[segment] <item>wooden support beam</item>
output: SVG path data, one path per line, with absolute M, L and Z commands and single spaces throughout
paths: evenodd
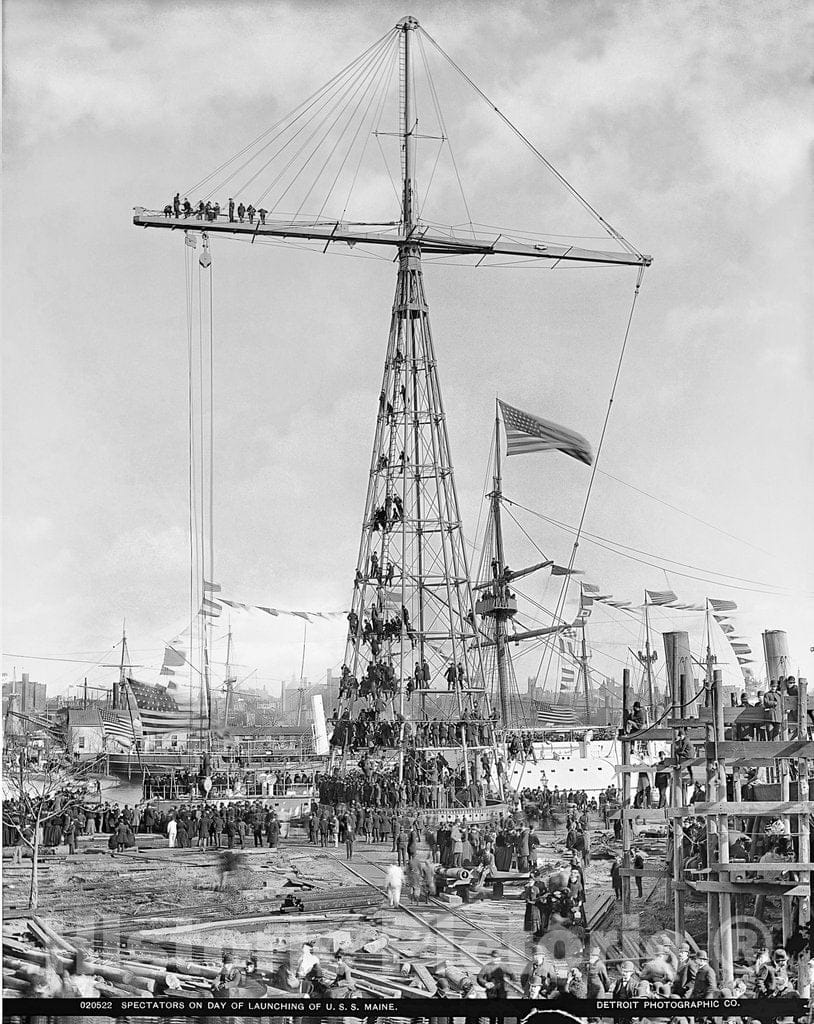
M 649 773 L 660 769 L 665 770 L 672 769 L 674 766 L 673 759 L 667 758 L 663 764 L 657 763 L 616 765 L 615 769 L 618 774 L 628 772 L 632 774 L 639 772 Z M 705 764 L 707 758 L 700 757 L 690 760 L 682 761 L 681 766 L 682 769 Z
M 798 845 L 800 861 L 809 863 L 800 879 L 804 891 L 799 898 L 799 913 L 798 922 L 801 928 L 810 924 L 811 914 L 811 863 L 810 833 L 811 823 L 809 793 L 809 761 L 802 756 L 798 762 L 798 794 L 800 802 L 808 807 L 806 813 L 800 814 L 798 828 L 799 832 Z M 798 721 L 797 734 L 798 740 L 804 741 L 808 738 L 809 730 L 808 724 L 810 713 L 808 702 L 807 681 L 804 677 L 798 680 Z M 798 974 L 798 993 L 801 997 L 810 998 L 811 992 L 811 982 L 810 973 L 801 967 Z
M 738 802 L 716 801 L 711 803 L 707 802 L 698 802 L 682 808 L 671 808 L 668 813 L 672 817 L 702 817 L 708 814 L 724 814 L 728 816 L 753 816 L 787 814 L 798 814 L 810 809 L 810 803 L 801 800 L 795 801 L 770 801 L 742 801 Z
M 721 948 L 720 977 L 724 985 L 731 986 L 734 981 L 734 956 L 738 945 L 737 932 L 737 917 L 733 920 L 731 895 L 726 892 L 719 892 L 718 900 L 721 935 Z M 723 680 L 721 670 L 715 670 L 713 677 L 713 695 L 714 737 L 716 748 L 725 735 L 725 709 L 723 703 Z M 728 821 L 725 813 L 717 817 L 718 847 L 718 864 L 722 866 L 729 863 Z M 715 772 L 715 793 L 717 802 L 726 802 L 727 792 L 726 764 L 719 752 Z
M 650 728 L 641 730 L 631 734 L 620 734 L 619 739 L 624 744 L 636 743 L 641 741 L 662 740 L 671 740 L 673 736 L 671 729 L 652 727 Z
M 805 887 L 795 883 L 773 883 L 764 881 L 746 882 L 730 882 L 707 880 L 695 880 L 687 879 L 686 884 L 692 890 L 700 893 L 715 894 L 732 894 L 751 895 L 782 896 L 789 897 L 795 895 L 800 895 L 805 891 Z
M 684 872 L 683 827 L 681 819 L 669 821 L 668 853 L 672 842 L 672 874 L 671 881 L 667 883 L 668 892 L 672 891 L 672 898 L 674 918 L 674 930 L 677 935 L 683 936 L 685 932 L 685 893 Z M 673 764 L 670 794 L 670 808 L 684 804 L 686 800 L 684 788 L 683 768 L 677 764 Z M 687 673 L 679 673 L 677 678 L 673 675 L 671 690 L 673 707 L 685 711 L 687 704 Z M 675 751 L 678 738 L 678 726 L 673 726 L 671 730 L 673 734 L 673 751 Z
M 761 706 L 728 706 L 723 708 L 724 725 L 745 724 L 766 724 L 770 722 L 770 712 Z M 797 715 L 797 706 L 796 699 L 786 697 L 786 706 L 789 721 L 796 721 Z M 701 709 L 697 721 L 712 721 L 708 709 Z M 790 700 L 795 702 L 789 705 Z
M 743 759 L 746 764 L 755 764 L 755 758 L 767 758 L 772 760 L 794 758 L 814 758 L 814 742 L 797 740 L 791 741 L 749 741 L 719 740 L 717 744 L 711 742 L 707 742 L 706 756 L 713 761 L 716 757 L 730 759 Z
M 716 869 L 734 872 L 742 871 L 753 872 L 782 873 L 788 871 L 798 872 L 814 870 L 814 865 L 810 862 L 781 862 L 733 861 L 726 865 L 718 865 Z
M 662 878 L 671 877 L 671 872 L 665 867 L 656 868 L 655 867 L 641 869 L 629 868 L 620 868 L 620 875 L 623 877 L 647 877 Z
M 625 807 L 618 810 L 609 815 L 609 820 L 618 820 L 627 821 L 639 818 L 646 821 L 651 820 L 666 821 L 666 808 L 658 809 L 648 809 Z M 629 779 L 629 775 L 625 775 L 622 780 Z
M 727 766 L 727 770 L 760 767 L 775 768 L 777 759 L 773 757 L 759 756 L 748 757 L 734 758 L 728 761 Z
M 631 847 L 629 820 L 624 813 L 619 813 L 622 826 L 622 868 L 631 869 L 630 851 Z M 629 668 L 624 668 L 622 686 L 623 716 L 623 723 L 627 723 L 628 715 L 628 705 L 630 681 L 630 672 Z M 631 902 L 630 876 L 622 876 L 622 914 L 629 914 Z M 622 774 L 622 806 L 621 811 L 629 810 L 630 798 L 630 774 L 626 772 Z M 626 742 L 622 742 L 621 748 L 623 765 L 628 765 L 630 758 L 630 745 Z M 615 813 L 613 819 L 618 820 Z

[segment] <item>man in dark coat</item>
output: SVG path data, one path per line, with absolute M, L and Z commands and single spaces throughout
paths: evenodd
M 688 943 L 683 943 L 680 947 L 678 953 L 678 966 L 675 979 L 672 986 L 672 993 L 683 998 L 688 997 L 694 986 L 696 973 L 696 964 L 691 955 L 691 949 Z
M 717 982 L 715 973 L 709 964 L 708 953 L 704 950 L 697 950 L 693 958 L 696 968 L 696 972 L 693 987 L 688 998 L 695 999 L 705 999 L 712 998 L 717 988 Z
M 503 965 L 499 950 L 493 950 L 489 960 L 480 971 L 477 977 L 477 983 L 486 990 L 486 998 L 501 999 L 507 999 L 506 981 L 515 979 L 515 975 Z

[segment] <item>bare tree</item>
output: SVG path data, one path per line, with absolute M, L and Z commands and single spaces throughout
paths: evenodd
M 86 792 L 77 788 L 88 779 L 89 774 L 104 761 L 104 754 L 93 760 L 75 764 L 66 764 L 44 772 L 39 766 L 32 766 L 21 750 L 16 768 L 4 774 L 4 790 L 8 800 L 4 800 L 3 809 L 4 823 L 15 830 L 24 846 L 31 851 L 32 861 L 28 907 L 33 910 L 38 908 L 39 896 L 38 858 L 44 827 L 85 803 Z M 9 800 L 16 801 L 16 810 L 10 813 Z

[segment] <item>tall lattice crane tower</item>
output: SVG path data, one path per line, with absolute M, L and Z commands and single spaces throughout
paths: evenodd
M 247 209 L 200 203 L 196 210 L 177 197 L 160 212 L 135 207 L 134 224 L 204 235 L 201 273 L 211 273 L 208 236 L 223 232 L 248 241 L 282 239 L 302 244 L 365 246 L 380 253 L 385 246 L 394 249 L 398 270 L 377 410 L 361 536 L 352 587 L 344 660 L 342 712 L 359 711 L 359 695 L 347 682 L 374 679 L 381 703 L 375 714 L 392 723 L 391 747 L 403 747 L 405 721 L 457 722 L 474 710 L 488 714 L 491 685 L 485 677 L 482 641 L 490 635 L 479 623 L 465 544 L 422 267 L 424 256 L 487 261 L 496 258 L 535 262 L 646 266 L 650 261 L 583 203 L 618 247 L 616 251 L 600 251 L 518 233 L 440 227 L 420 218 L 416 186 L 416 143 L 420 136 L 415 101 L 414 40 L 426 38 L 460 75 L 460 69 L 410 16 L 348 66 L 359 78 L 360 109 L 376 109 L 378 93 L 364 91 L 393 56 L 397 62 L 400 187 L 398 222 L 344 219 L 327 217 L 324 202 L 316 216 L 280 213 L 262 208 L 268 189 Z M 328 95 L 339 97 L 315 130 L 329 118 L 349 94 L 347 68 L 297 110 L 290 138 L 275 126 L 256 141 L 260 166 L 251 183 L 272 163 L 266 149 L 278 140 L 285 165 L 271 184 L 275 185 L 303 152 L 308 155 L 301 121 Z M 233 183 L 252 158 L 248 147 L 205 179 L 211 197 Z M 345 139 L 364 135 L 362 121 L 334 136 L 324 165 Z M 498 110 L 499 115 L 560 181 L 565 181 Z M 505 646 L 505 620 L 513 609 L 503 607 L 498 630 L 501 657 Z

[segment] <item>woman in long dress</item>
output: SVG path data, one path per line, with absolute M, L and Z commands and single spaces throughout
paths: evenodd
M 523 897 L 526 903 L 524 919 L 524 931 L 533 933 L 535 936 L 542 932 L 542 919 L 538 901 L 540 894 L 540 890 L 536 881 L 530 880 L 524 890 Z
M 461 829 L 462 842 L 461 843 L 461 865 L 464 867 L 471 867 L 474 862 L 474 853 L 469 830 L 465 823 Z

